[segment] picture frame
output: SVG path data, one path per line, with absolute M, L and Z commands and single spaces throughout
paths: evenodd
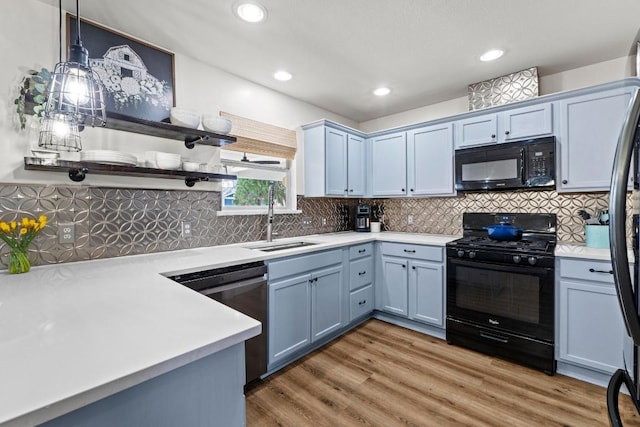
M 98 81 L 103 84 L 107 119 L 112 113 L 155 122 L 168 121 L 171 109 L 175 104 L 175 60 L 174 53 L 81 18 L 80 27 L 82 45 L 89 51 L 89 65 Z M 70 45 L 74 44 L 77 38 L 77 23 L 75 15 L 67 14 L 67 52 Z

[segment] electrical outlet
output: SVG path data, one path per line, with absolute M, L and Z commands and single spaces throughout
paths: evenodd
M 326 218 L 322 218 L 322 225 L 325 226 L 327 225 L 327 220 Z
M 192 233 L 191 224 L 190 222 L 182 221 L 181 226 L 181 234 L 182 238 L 188 238 L 192 237 Z
M 302 220 L 302 227 L 305 228 L 311 228 L 312 226 L 312 218 L 310 217 L 303 217 Z
M 407 220 L 408 225 L 412 225 L 413 223 L 413 215 L 408 215 Z
M 75 223 L 63 223 L 65 224 L 60 223 L 58 226 L 58 233 L 59 243 L 64 244 L 75 243 Z

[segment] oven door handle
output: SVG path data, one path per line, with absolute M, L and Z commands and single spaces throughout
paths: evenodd
M 620 306 L 625 322 L 628 334 L 636 345 L 640 345 L 640 320 L 638 314 L 638 309 L 630 273 L 629 274 L 626 240 L 626 194 L 630 169 L 637 133 L 640 110 L 640 99 L 637 89 L 627 110 L 624 125 L 617 144 L 612 174 L 609 203 L 610 215 L 610 249 L 616 289 Z
M 449 256 L 446 260 L 453 265 L 459 265 L 482 269 L 498 270 L 505 272 L 510 272 L 522 274 L 532 273 L 533 274 L 547 274 L 553 269 L 545 267 L 538 267 L 525 264 L 506 264 L 494 263 L 486 261 L 469 261 Z

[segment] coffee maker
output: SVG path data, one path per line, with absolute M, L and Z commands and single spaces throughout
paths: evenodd
M 356 209 L 355 218 L 355 231 L 360 232 L 370 232 L 371 213 L 371 209 L 370 205 L 366 204 L 360 204 L 362 205 L 357 205 Z

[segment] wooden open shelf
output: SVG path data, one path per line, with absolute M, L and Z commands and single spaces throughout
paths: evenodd
M 237 180 L 236 175 L 231 175 L 200 172 L 191 172 L 179 170 L 170 170 L 124 165 L 117 165 L 82 161 L 54 160 L 35 157 L 24 157 L 24 170 L 63 172 L 67 172 L 71 181 L 80 182 L 85 179 L 86 174 L 91 173 L 105 175 L 114 175 L 144 177 L 175 179 L 184 179 L 187 186 L 190 187 L 194 186 L 196 182 L 207 181 Z

